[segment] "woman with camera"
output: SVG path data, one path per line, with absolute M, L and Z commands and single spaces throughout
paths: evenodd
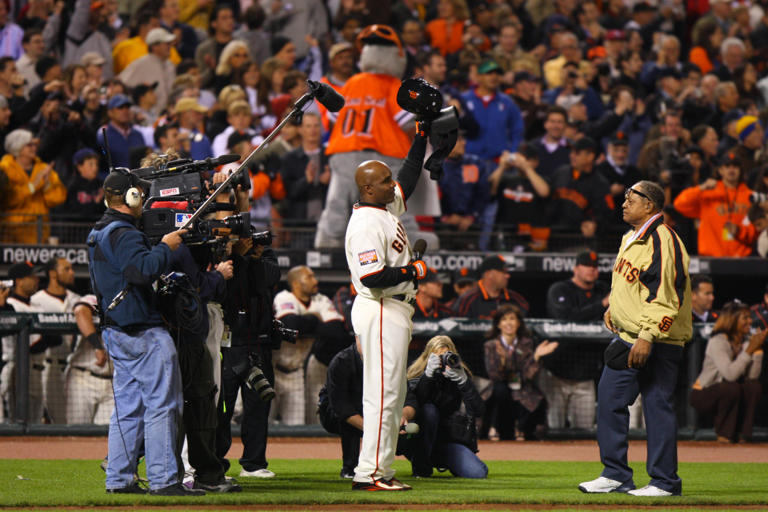
M 525 324 L 522 312 L 516 306 L 508 305 L 500 308 L 494 315 L 488 341 L 484 345 L 486 371 L 493 384 L 493 389 L 491 401 L 489 439 L 497 441 L 501 438 L 524 440 L 541 438 L 546 430 L 546 404 L 543 394 L 536 384 L 540 358 L 553 353 L 559 343 L 545 340 L 535 347 L 530 333 Z
M 430 477 L 434 467 L 448 469 L 455 476 L 465 478 L 486 478 L 488 468 L 477 456 L 477 435 L 474 421 L 484 413 L 484 404 L 473 384 L 470 371 L 459 357 L 455 345 L 448 336 L 436 336 L 429 340 L 423 352 L 408 369 L 407 374 L 409 385 L 418 398 L 419 408 L 414 422 L 420 426 L 420 432 L 407 443 L 406 456 L 411 460 L 413 475 L 419 477 Z
M 714 426 L 718 442 L 726 443 L 737 441 L 746 442 L 751 440 L 755 413 L 762 391 L 759 379 L 762 366 L 763 352 L 762 347 L 768 330 L 760 330 L 750 336 L 751 320 L 749 306 L 738 301 L 732 301 L 725 305 L 713 328 L 712 336 L 708 341 L 701 373 L 694 384 L 690 397 L 690 403 L 700 415 L 714 415 Z

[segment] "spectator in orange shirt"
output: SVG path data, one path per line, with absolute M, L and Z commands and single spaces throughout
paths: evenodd
M 697 40 L 694 40 L 694 47 L 690 50 L 689 61 L 694 64 L 698 65 L 703 76 L 712 71 L 717 63 L 718 51 L 724 39 L 724 31 L 713 17 L 702 21 L 701 28 L 698 34 Z
M 426 25 L 426 31 L 430 40 L 431 46 L 439 50 L 443 56 L 460 51 L 463 47 L 464 22 L 469 18 L 469 12 L 465 0 L 439 0 L 437 7 L 438 17 L 430 22 Z
M 743 182 L 743 176 L 738 160 L 733 152 L 728 152 L 723 157 L 718 168 L 720 180 L 710 178 L 700 185 L 684 189 L 674 201 L 674 208 L 683 215 L 690 218 L 697 218 L 701 220 L 698 235 L 698 253 L 703 256 L 724 257 L 744 257 L 751 254 L 756 235 L 755 227 L 746 219 L 750 206 L 750 196 L 752 192 Z

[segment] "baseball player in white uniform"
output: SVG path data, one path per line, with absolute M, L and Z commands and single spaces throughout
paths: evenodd
M 320 323 L 343 320 L 328 297 L 318 293 L 318 282 L 312 270 L 305 266 L 298 266 L 289 270 L 286 279 L 289 289 L 279 292 L 274 299 L 275 317 L 284 322 L 285 326 L 299 331 L 299 336 L 294 343 L 283 341 L 279 350 L 273 351 L 273 363 L 275 370 L 275 385 L 276 399 L 270 412 L 274 411 L 281 417 L 282 423 L 290 425 L 306 424 L 307 397 L 310 393 L 305 384 L 305 375 L 304 366 L 315 339 L 314 334 Z M 314 405 L 316 409 L 317 395 L 314 395 Z M 324 375 L 320 386 L 325 383 Z
M 43 419 L 43 399 L 42 376 L 44 368 L 45 356 L 44 344 L 40 334 L 30 334 L 29 340 L 30 348 L 30 357 L 28 412 L 26 420 L 32 423 L 41 423 Z M 31 262 L 13 264 L 9 270 L 8 277 L 14 281 L 13 290 L 6 300 L 6 304 L 11 306 L 16 313 L 32 313 L 40 311 L 31 304 L 31 296 L 37 291 L 39 279 Z M 9 411 L 9 421 L 13 422 L 19 419 L 16 415 L 15 392 L 16 350 L 17 338 L 14 334 L 2 338 L 2 357 L 4 365 L 0 374 L 0 391 Z
M 45 335 L 44 340 L 47 346 L 45 354 L 45 369 L 42 376 L 43 382 L 43 401 L 51 422 L 57 424 L 65 424 L 66 417 L 67 398 L 65 394 L 65 386 L 66 382 L 65 371 L 68 358 L 72 350 L 74 335 Z M 48 283 L 46 288 L 35 293 L 31 298 L 31 305 L 42 312 L 69 313 L 73 311 L 76 303 L 80 300 L 80 296 L 66 287 L 74 285 L 74 271 L 70 262 L 65 258 L 57 258 L 49 261 L 43 266 L 43 270 L 48 278 Z
M 360 344 L 363 363 L 363 436 L 361 450 L 353 481 L 353 489 L 369 491 L 402 491 L 412 488 L 394 478 L 393 464 L 406 391 L 407 350 L 411 338 L 413 307 L 412 303 L 416 292 L 414 281 L 426 277 L 427 265 L 421 260 L 414 261 L 411 247 L 399 216 L 406 211 L 406 201 L 415 187 L 422 167 L 427 137 L 420 126 L 408 155 L 394 182 L 389 166 L 382 162 L 374 160 L 363 162 L 356 170 L 355 179 L 361 199 L 355 204 L 345 235 L 345 251 L 353 285 L 358 293 L 352 308 L 352 325 Z
M 89 294 L 81 298 L 74 308 L 76 321 L 81 334 L 73 352 L 70 356 L 66 373 L 67 379 L 67 401 L 66 416 L 68 424 L 109 424 L 114 404 L 112 385 L 113 367 L 93 320 L 97 305 L 96 295 Z

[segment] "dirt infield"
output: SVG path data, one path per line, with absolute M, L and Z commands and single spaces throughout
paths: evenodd
M 83 459 L 94 460 L 102 458 L 107 453 L 107 441 L 105 437 L 0 437 L 0 459 Z M 480 441 L 480 454 L 484 460 L 590 461 L 599 461 L 597 442 L 592 441 L 496 442 Z M 768 444 L 731 445 L 702 441 L 683 441 L 678 444 L 678 457 L 681 462 L 768 462 Z M 341 459 L 340 441 L 332 438 L 270 438 L 266 457 L 276 459 L 291 459 L 304 458 L 327 459 Z M 629 452 L 629 461 L 645 461 L 646 450 L 644 441 L 631 441 Z M 238 458 L 242 453 L 242 443 L 236 438 L 227 457 Z

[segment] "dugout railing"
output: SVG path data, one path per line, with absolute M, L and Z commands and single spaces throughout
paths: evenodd
M 108 425 L 64 425 L 22 420 L 28 416 L 30 367 L 29 339 L 32 334 L 51 335 L 77 334 L 77 328 L 72 313 L 0 313 L 0 333 L 4 338 L 3 344 L 6 351 L 12 342 L 15 347 L 15 374 L 12 382 L 6 382 L 15 398 L 13 411 L 7 411 L 6 420 L 11 416 L 15 418 L 13 422 L 0 423 L 0 435 L 106 435 Z M 453 338 L 461 355 L 471 370 L 479 375 L 484 374 L 483 343 L 490 326 L 490 321 L 461 318 L 448 318 L 440 320 L 414 321 L 414 338 L 410 347 L 410 359 L 416 357 L 421 351 L 426 340 L 435 335 L 444 334 Z M 714 439 L 711 429 L 697 429 L 698 419 L 696 413 L 688 404 L 689 391 L 700 370 L 705 346 L 712 328 L 712 324 L 695 324 L 693 338 L 686 347 L 677 389 L 678 422 L 680 426 L 680 437 L 688 439 Z M 610 342 L 611 334 L 599 323 L 564 322 L 548 319 L 527 319 L 526 322 L 536 340 L 556 340 L 563 346 L 576 343 L 594 345 L 600 352 Z M 326 433 L 318 426 L 300 426 L 296 427 L 270 426 L 270 436 L 322 436 Z M 556 429 L 549 432 L 550 438 L 594 438 L 594 429 Z M 600 360 L 581 361 L 574 359 L 573 364 L 601 364 Z M 644 430 L 632 430 L 631 435 L 636 438 L 643 438 Z M 757 439 L 765 437 L 764 428 L 755 430 Z M 233 425 L 235 435 L 239 434 L 239 428 Z

